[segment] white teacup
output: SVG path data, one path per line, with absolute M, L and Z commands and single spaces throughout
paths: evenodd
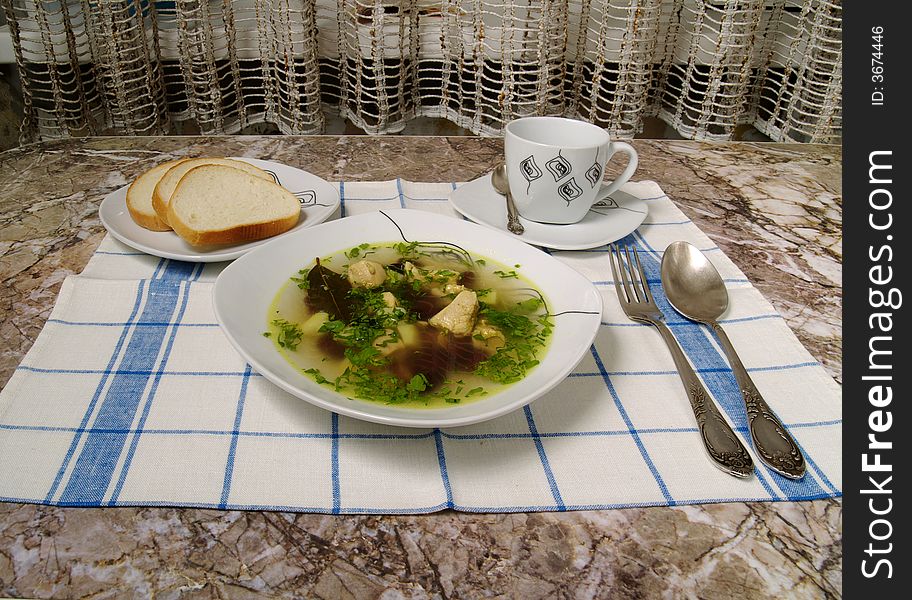
M 562 224 L 576 223 L 583 219 L 592 206 L 614 192 L 630 179 L 638 165 L 638 154 L 632 146 L 623 142 L 611 141 L 610 136 L 603 128 L 587 122 L 561 117 L 525 117 L 507 123 L 504 136 L 505 158 L 510 189 L 518 212 L 525 218 L 536 222 Z M 609 184 L 603 184 L 604 167 L 608 159 L 618 151 L 625 153 L 629 156 L 627 166 L 619 177 Z

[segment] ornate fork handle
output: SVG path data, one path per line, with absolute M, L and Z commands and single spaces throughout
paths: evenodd
M 749 477 L 753 471 L 753 463 L 749 454 L 734 432 L 725 420 L 691 366 L 670 330 L 663 321 L 651 319 L 642 319 L 657 328 L 672 354 L 676 367 L 686 391 L 705 447 L 710 457 L 719 468 L 736 477 Z
M 744 399 L 750 433 L 755 448 L 761 461 L 777 472 L 791 479 L 799 479 L 804 475 L 806 468 L 804 457 L 795 441 L 772 410 L 767 404 L 753 382 L 739 358 L 727 335 L 718 323 L 714 322 L 710 324 L 720 341 L 726 354 Z

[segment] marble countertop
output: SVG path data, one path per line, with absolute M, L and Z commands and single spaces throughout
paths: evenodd
M 272 597 L 357 598 L 566 597 L 821 598 L 842 596 L 842 502 L 835 499 L 805 502 L 737 503 L 557 513 L 495 514 L 440 513 L 409 516 L 349 516 L 169 508 L 83 509 L 0 503 L 0 595 L 19 597 L 244 597 L 262 594 Z M 217 155 L 268 158 L 307 170 L 329 180 L 372 181 L 399 177 L 416 181 L 468 181 L 489 171 L 502 155 L 502 139 L 481 137 L 227 136 L 219 137 L 116 137 L 58 140 L 0 152 L 0 386 L 5 384 L 46 321 L 64 277 L 79 273 L 105 234 L 96 210 L 104 195 L 130 182 L 150 162 L 190 155 Z M 841 383 L 841 148 L 827 145 L 634 140 L 641 161 L 635 179 L 654 179 L 690 218 L 717 243 L 779 311 L 809 351 Z

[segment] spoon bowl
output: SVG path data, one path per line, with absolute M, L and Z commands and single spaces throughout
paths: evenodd
M 748 419 L 748 426 L 754 446 L 762 462 L 778 473 L 791 479 L 799 479 L 804 475 L 806 468 L 804 458 L 797 444 L 759 392 L 745 369 L 727 335 L 717 321 L 728 310 L 729 298 L 724 282 L 716 269 L 700 250 L 687 242 L 677 241 L 668 246 L 663 256 L 661 267 L 661 279 L 668 300 L 677 311 L 689 319 L 709 325 L 718 338 L 730 363 L 744 400 Z
M 715 321 L 728 309 L 729 299 L 723 280 L 715 268 L 697 248 L 687 242 L 674 242 L 666 249 L 662 262 L 662 282 L 669 301 L 676 310 L 690 319 L 702 322 Z

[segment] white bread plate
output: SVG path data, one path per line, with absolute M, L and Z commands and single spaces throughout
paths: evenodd
M 292 395 L 332 412 L 376 423 L 416 428 L 457 427 L 480 422 L 512 412 L 546 394 L 565 379 L 588 352 L 600 325 L 602 310 L 601 296 L 592 282 L 564 263 L 514 237 L 468 221 L 420 210 L 393 209 L 350 216 L 275 239 L 232 262 L 220 273 L 213 290 L 213 304 L 217 320 L 229 341 L 249 364 L 269 381 Z M 301 269 L 309 266 L 316 257 L 325 257 L 364 243 L 379 244 L 403 241 L 403 237 L 409 241 L 443 241 L 456 244 L 475 256 L 490 259 L 506 265 L 520 265 L 515 269 L 543 294 L 553 317 L 554 327 L 549 346 L 540 363 L 521 380 L 480 400 L 441 408 L 411 408 L 350 398 L 316 382 L 293 366 L 277 351 L 272 340 L 262 334 L 268 327 L 269 309 L 280 288 Z
M 266 242 L 324 222 L 339 211 L 340 199 L 337 186 L 303 170 L 273 161 L 241 157 L 230 157 L 249 163 L 275 175 L 277 182 L 302 200 L 301 217 L 296 225 L 288 231 L 270 238 L 237 244 L 206 247 L 196 247 L 189 244 L 172 231 L 152 231 L 139 226 L 130 215 L 126 203 L 126 194 L 129 186 L 125 186 L 105 196 L 99 208 L 99 216 L 103 225 L 114 238 L 136 250 L 158 257 L 193 262 L 217 262 L 234 260 Z

